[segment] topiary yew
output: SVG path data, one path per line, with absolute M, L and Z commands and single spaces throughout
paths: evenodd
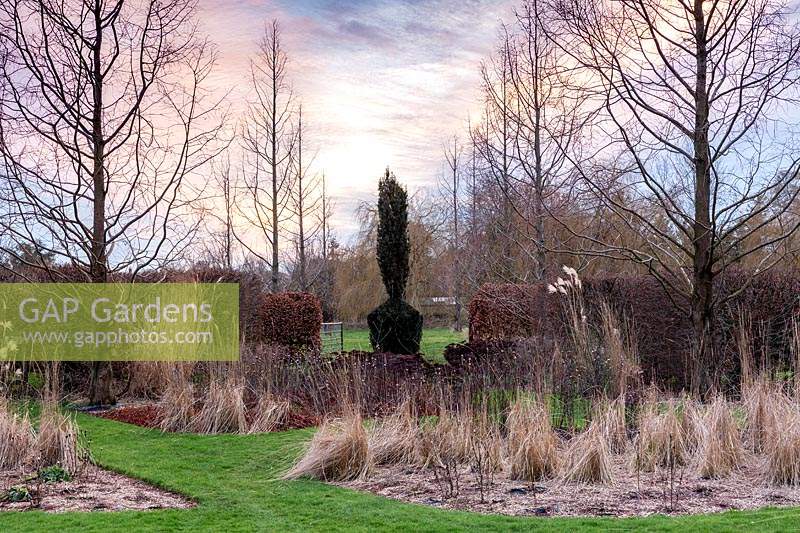
M 422 333 L 423 320 L 421 314 L 404 300 L 405 290 L 409 272 L 409 262 L 410 246 L 408 235 L 407 192 L 397 181 L 394 175 L 387 169 L 385 175 L 379 182 L 377 250 L 377 256 L 382 278 L 388 297 L 386 301 L 368 315 L 367 321 L 370 329 L 370 340 L 374 350 L 402 354 L 413 354 L 418 352 Z

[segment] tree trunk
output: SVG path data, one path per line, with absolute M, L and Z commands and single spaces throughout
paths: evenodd
M 92 112 L 93 172 L 93 221 L 90 263 L 90 278 L 93 283 L 107 283 L 108 270 L 106 252 L 105 218 L 106 198 L 104 175 L 104 162 L 103 105 L 103 78 L 101 60 L 101 54 L 103 37 L 102 16 L 102 5 L 95 1 L 94 10 L 94 17 L 96 37 L 93 49 L 93 97 L 94 103 Z M 92 365 L 89 400 L 92 405 L 115 403 L 111 382 L 112 376 L 110 363 L 106 362 L 106 371 L 101 372 L 101 362 L 95 361 Z
M 693 236 L 693 287 L 691 299 L 691 314 L 694 332 L 694 363 L 698 370 L 693 377 L 699 379 L 699 383 L 692 383 L 694 388 L 700 387 L 704 389 L 710 386 L 714 371 L 712 367 L 713 339 L 713 237 L 711 222 L 711 176 L 708 133 L 709 123 L 709 106 L 707 88 L 707 56 L 705 19 L 702 0 L 694 0 L 696 55 L 695 120 L 694 135 L 695 179 L 695 190 Z

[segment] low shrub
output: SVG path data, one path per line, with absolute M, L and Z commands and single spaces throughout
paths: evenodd
M 52 483 L 69 481 L 73 478 L 69 472 L 59 465 L 53 465 L 38 470 L 37 475 L 38 479 L 46 483 Z
M 320 300 L 312 294 L 303 292 L 283 292 L 285 293 L 266 294 L 262 296 L 258 312 L 259 332 L 257 338 L 261 342 L 299 348 L 320 350 L 321 340 L 320 334 L 322 321 L 322 310 Z
M 23 485 L 16 485 L 11 487 L 3 494 L 2 498 L 4 501 L 16 503 L 16 502 L 33 501 L 33 496 L 32 491 L 27 487 Z

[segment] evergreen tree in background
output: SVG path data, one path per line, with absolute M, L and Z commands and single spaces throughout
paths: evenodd
M 374 350 L 402 354 L 413 354 L 418 352 L 422 333 L 423 320 L 421 314 L 403 299 L 410 269 L 409 264 L 410 246 L 408 234 L 408 210 L 407 193 L 387 167 L 384 177 L 379 182 L 377 249 L 377 259 L 388 299 L 368 315 L 368 323 L 370 331 L 370 340 Z

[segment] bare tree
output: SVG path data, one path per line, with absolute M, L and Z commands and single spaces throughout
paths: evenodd
M 500 214 L 493 232 L 499 244 L 495 248 L 497 274 L 500 278 L 511 279 L 515 277 L 513 263 L 513 231 L 512 208 L 508 200 L 511 194 L 511 184 L 512 176 L 515 171 L 514 144 L 512 125 L 512 110 L 513 100 L 511 80 L 511 52 L 504 41 L 496 55 L 481 65 L 485 105 L 485 109 L 482 124 L 471 130 L 473 144 L 477 151 L 486 175 L 494 181 L 500 191 L 500 195 L 489 195 L 495 202 L 495 208 Z
M 547 23 L 543 0 L 524 0 L 520 8 L 515 11 L 515 24 L 505 32 L 503 49 L 509 56 L 509 83 L 512 89 L 513 103 L 510 107 L 510 119 L 517 172 L 510 176 L 508 201 L 517 215 L 528 227 L 534 245 L 532 249 L 521 242 L 523 253 L 529 250 L 536 265 L 534 276 L 539 281 L 544 279 L 548 264 L 547 257 L 548 249 L 557 248 L 557 244 L 548 242 L 546 223 L 549 211 L 559 211 L 570 202 L 571 179 L 573 175 L 567 154 L 579 150 L 585 124 L 593 116 L 585 109 L 582 93 L 570 90 L 571 78 L 576 74 L 562 60 L 563 54 L 551 40 L 547 39 L 544 27 Z
M 314 280 L 309 278 L 308 265 L 308 252 L 312 243 L 316 238 L 320 228 L 315 219 L 316 212 L 320 209 L 322 200 L 320 189 L 321 184 L 318 176 L 309 172 L 312 161 L 307 159 L 304 165 L 303 154 L 303 147 L 304 129 L 302 111 L 302 104 L 298 108 L 298 119 L 296 133 L 296 153 L 295 157 L 296 165 L 292 190 L 290 201 L 295 223 L 294 230 L 295 236 L 297 281 L 300 291 L 307 291 Z M 317 271 L 313 277 L 317 277 Z
M 461 185 L 460 180 L 463 148 L 455 135 L 451 140 L 444 145 L 444 156 L 449 172 L 442 179 L 440 185 L 442 193 L 446 196 L 452 210 L 450 218 L 450 248 L 449 252 L 451 265 L 450 270 L 450 295 L 453 300 L 454 310 L 454 326 L 457 332 L 462 329 L 461 318 L 461 256 L 460 252 L 461 246 L 459 226 Z
M 206 252 L 213 263 L 220 264 L 228 270 L 233 269 L 235 248 L 235 235 L 234 218 L 237 212 L 239 184 L 237 169 L 232 168 L 230 152 L 227 152 L 219 162 L 213 162 L 211 172 L 214 189 L 205 200 L 208 205 L 204 205 L 201 210 L 202 215 L 208 222 L 205 232 L 210 242 L 205 245 Z
M 51 254 L 60 264 L 67 263 L 91 282 L 105 282 L 111 272 L 130 271 L 134 278 L 143 269 L 177 259 L 192 241 L 198 223 L 181 220 L 189 201 L 184 195 L 186 178 L 216 154 L 221 122 L 215 115 L 220 101 L 212 101 L 202 86 L 214 62 L 213 48 L 197 35 L 193 20 L 194 2 L 186 0 L 148 1 L 4 1 L 0 2 L 0 42 L 2 47 L 0 149 L 6 174 L 0 186 L 0 232 L 6 235 L 3 251 L 28 268 L 52 270 L 42 258 Z M 21 244 L 33 246 L 39 259 L 31 261 L 16 254 Z
M 271 271 L 271 288 L 273 292 L 279 291 L 280 265 L 281 227 L 291 219 L 290 201 L 292 197 L 296 135 L 293 123 L 293 94 L 287 79 L 287 55 L 282 45 L 280 27 L 276 19 L 266 25 L 257 56 L 251 63 L 251 82 L 254 98 L 248 110 L 242 134 L 243 148 L 245 153 L 244 192 L 246 196 L 242 201 L 240 214 L 257 234 L 254 241 L 248 232 L 235 232 L 236 238 L 248 252 L 267 265 Z
M 754 275 L 769 268 L 781 258 L 781 243 L 797 231 L 798 218 L 785 222 L 798 193 L 796 185 L 798 166 L 796 127 L 783 117 L 797 111 L 800 34 L 785 3 L 768 0 L 690 1 L 662 2 L 655 0 L 594 1 L 552 0 L 548 7 L 559 19 L 549 27 L 548 37 L 583 71 L 583 90 L 590 90 L 605 114 L 597 123 L 598 132 L 608 136 L 623 152 L 610 161 L 607 148 L 575 165 L 586 187 L 615 215 L 620 228 L 636 228 L 644 237 L 637 247 L 619 240 L 590 238 L 586 253 L 634 261 L 646 266 L 692 319 L 696 366 L 698 383 L 708 383 L 714 368 L 712 354 L 715 309 L 738 292 L 720 294 L 714 287 L 715 280 L 730 265 L 756 255 L 759 259 Z M 604 178 L 609 168 L 625 177 L 624 197 L 619 188 L 607 189 Z

